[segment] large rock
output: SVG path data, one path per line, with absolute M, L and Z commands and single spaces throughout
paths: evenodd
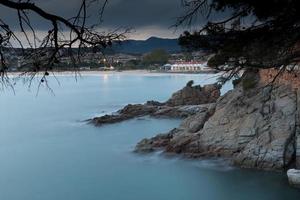
M 194 133 L 202 129 L 205 123 L 212 114 L 214 113 L 215 109 L 215 103 L 211 103 L 213 104 L 206 104 L 202 105 L 202 109 L 198 109 L 200 110 L 192 115 L 191 115 L 185 119 L 183 121 L 180 126 L 181 129 L 185 129 L 186 131 L 190 133 Z
M 158 118 L 162 117 L 177 118 L 186 118 L 197 113 L 201 113 L 211 109 L 212 105 L 213 104 L 197 105 L 190 105 L 170 107 L 171 106 L 158 106 L 150 105 L 147 103 L 145 104 L 140 104 L 130 105 L 130 104 L 126 106 L 122 109 L 111 115 L 106 115 L 99 117 L 95 117 L 89 121 L 97 126 L 98 126 L 115 123 L 131 119 L 138 117 L 146 116 L 150 116 Z
M 115 123 L 134 118 L 149 115 L 149 116 L 158 117 L 184 118 L 209 109 L 206 107 L 210 105 L 199 105 L 205 102 L 215 102 L 220 94 L 220 89 L 218 85 L 214 84 L 212 85 L 198 86 L 192 87 L 189 83 L 185 88 L 173 94 L 173 95 L 166 103 L 162 103 L 155 101 L 148 101 L 144 104 L 136 104 L 132 105 L 130 104 L 126 106 L 122 109 L 118 111 L 114 114 L 97 117 L 87 121 L 92 123 L 97 126 L 102 126 L 100 125 Z M 199 129 L 195 123 L 193 129 Z M 193 98 L 198 97 L 198 100 L 194 101 Z M 203 116 L 203 120 L 207 117 Z M 174 101 L 176 103 L 170 103 Z
M 169 134 L 159 134 L 156 136 L 150 139 L 144 139 L 142 140 L 136 145 L 135 152 L 142 153 L 147 153 L 164 148 L 169 143 L 171 138 L 172 138 L 172 132 L 171 130 Z
M 277 87 L 265 86 L 258 84 L 249 84 L 245 87 L 240 84 L 234 89 L 218 99 L 215 108 L 189 116 L 176 131 L 172 131 L 166 134 L 169 142 L 164 143 L 166 152 L 180 153 L 192 157 L 207 156 L 231 158 L 233 163 L 241 167 L 280 170 L 286 169 L 295 164 L 296 147 L 299 162 L 299 137 L 297 138 L 296 130 L 297 118 L 297 98 L 296 93 L 287 86 L 282 85 Z M 152 138 L 152 142 L 154 142 L 156 138 Z
M 197 131 L 201 129 L 206 121 L 213 113 L 215 108 L 215 104 L 204 104 L 197 107 L 193 106 L 193 108 L 198 108 L 193 110 L 187 118 L 183 120 L 183 121 L 179 127 L 174 129 L 169 132 L 164 134 L 160 134 L 154 137 L 149 139 L 145 139 L 138 143 L 135 149 L 135 152 L 151 152 L 158 149 L 163 149 L 167 152 L 172 153 L 180 153 L 184 152 L 184 147 L 191 142 L 196 140 L 197 135 Z M 186 109 L 189 106 L 185 106 Z
M 216 111 L 214 115 L 205 123 L 204 127 L 199 134 L 200 136 L 197 144 L 201 143 L 201 151 L 207 151 L 209 154 L 221 156 L 230 156 L 237 165 L 245 167 L 269 169 L 282 169 L 289 166 L 293 159 L 293 155 L 294 151 L 293 146 L 295 131 L 295 118 L 296 106 L 295 102 L 296 98 L 295 93 L 287 88 L 283 86 L 270 91 L 269 87 L 259 90 L 256 88 L 246 92 L 238 88 L 221 98 L 217 104 Z M 191 148 L 193 148 L 193 144 L 190 144 Z
M 290 185 L 291 185 L 295 187 L 300 188 L 300 170 L 292 169 L 291 169 L 287 171 L 287 174 Z
M 216 101 L 220 96 L 220 86 L 217 84 L 206 85 L 202 87 L 200 85 L 194 86 L 192 86 L 188 84 L 187 86 L 172 95 L 172 97 L 165 103 L 170 106 L 187 105 L 195 105 L 211 103 L 216 102 Z

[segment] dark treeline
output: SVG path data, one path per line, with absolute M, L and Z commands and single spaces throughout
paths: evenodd
M 209 60 L 210 66 L 218 68 L 220 66 L 227 66 L 226 70 L 233 70 L 237 72 L 241 69 L 248 68 L 254 69 L 261 68 L 269 68 L 288 69 L 294 69 L 299 61 L 300 18 L 300 0 L 260 0 L 262 1 L 246 0 L 183 0 L 183 4 L 187 10 L 186 15 L 179 18 L 176 26 L 185 25 L 191 25 L 197 20 L 196 16 L 203 15 L 207 22 L 200 30 L 193 32 L 186 31 L 181 35 L 179 40 L 181 45 L 188 49 L 206 48 L 212 50 L 216 55 Z M 217 20 L 219 15 L 223 15 L 222 19 Z

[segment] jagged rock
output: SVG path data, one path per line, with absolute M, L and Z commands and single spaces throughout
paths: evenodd
M 190 116 L 183 120 L 180 127 L 187 130 L 187 132 L 192 133 L 194 133 L 198 131 L 203 128 L 204 124 L 207 120 L 213 113 L 215 109 L 215 105 L 214 103 L 212 104 L 208 104 L 202 107 L 203 108 L 193 115 Z
M 283 86 L 273 90 L 269 100 L 265 102 L 264 93 L 255 88 L 247 94 L 242 89 L 238 88 L 226 95 L 217 102 L 216 111 L 205 124 L 199 134 L 202 135 L 196 143 L 201 144 L 201 153 L 207 152 L 208 155 L 217 156 L 231 157 L 236 165 L 252 168 L 275 169 L 279 170 L 288 167 L 293 158 L 293 144 L 291 140 L 295 133 L 295 113 L 296 109 L 295 102 L 296 98 L 294 92 Z M 283 99 L 278 96 L 282 93 L 289 94 Z M 268 113 L 266 111 L 266 105 L 269 105 Z M 191 149 L 194 149 L 195 144 L 191 144 Z M 252 109 L 252 112 L 247 112 Z
M 172 133 L 168 133 L 170 134 L 160 134 L 154 137 L 155 138 L 148 139 L 144 139 L 137 144 L 135 150 L 135 152 L 143 153 L 147 153 L 151 152 L 155 150 L 157 150 L 166 146 L 169 142 L 172 136 Z
M 166 103 L 162 103 L 157 101 L 150 100 L 152 101 L 148 101 L 147 100 L 146 105 L 155 106 L 164 106 L 165 104 Z
M 109 124 L 119 122 L 137 117 L 148 115 L 150 115 L 157 111 L 158 107 L 156 106 L 150 105 L 144 104 L 146 105 L 141 104 L 137 104 L 133 105 L 129 104 L 115 114 L 102 116 L 100 117 L 93 118 L 90 122 L 98 126 L 104 125 L 105 124 Z
M 138 117 L 139 116 L 145 115 L 145 113 L 148 114 L 153 113 L 157 110 L 156 106 L 149 105 L 145 104 L 146 105 L 138 104 L 133 105 L 129 104 L 119 111 L 117 112 L 120 113 L 122 115 L 134 116 Z
M 179 153 L 193 157 L 206 156 L 217 156 L 231 158 L 233 163 L 242 167 L 282 170 L 294 164 L 296 151 L 295 147 L 299 149 L 296 139 L 296 114 L 297 112 L 296 93 L 287 86 L 282 85 L 272 88 L 270 86 L 263 88 L 262 85 L 257 84 L 254 86 L 246 87 L 239 85 L 233 90 L 218 99 L 215 106 L 214 112 L 202 111 L 190 116 L 184 120 L 180 127 L 174 131 L 166 134 L 170 137 L 169 142 L 164 143 L 166 152 L 170 152 Z M 152 142 L 154 143 L 156 138 L 151 138 Z
M 160 107 L 157 111 L 150 115 L 153 116 L 157 117 L 161 116 L 165 116 L 175 118 L 185 118 L 187 117 L 206 110 L 212 105 L 209 104 L 206 104 L 202 105 L 193 105 L 177 106 L 173 107 L 167 106 Z
M 219 86 L 215 84 L 202 87 L 189 85 L 177 92 L 165 103 L 150 101 L 144 104 L 129 105 L 118 111 L 117 114 L 104 116 L 92 119 L 91 122 L 97 125 L 119 122 L 125 120 L 146 115 L 157 117 L 174 117 L 185 118 L 179 127 L 165 134 L 161 134 L 152 138 L 142 140 L 136 147 L 135 152 L 150 152 L 158 149 L 162 149 L 166 152 L 182 154 L 190 157 L 213 156 L 230 158 L 234 164 L 242 167 L 281 170 L 288 168 L 292 166 L 300 167 L 300 126 L 298 109 L 300 92 L 296 92 L 286 85 L 279 85 L 275 87 L 268 86 L 262 87 L 255 73 L 246 74 L 247 82 L 242 81 L 236 85 L 235 89 L 220 97 L 220 90 Z M 252 83 L 251 75 L 255 81 Z
M 196 132 L 202 128 L 205 122 L 209 116 L 213 113 L 215 108 L 215 104 L 205 104 L 198 106 L 197 110 L 194 109 L 194 112 L 182 122 L 179 128 L 174 129 L 169 132 L 149 139 L 143 140 L 136 146 L 135 151 L 138 152 L 143 152 L 147 151 L 148 152 L 157 149 L 157 143 L 159 143 L 159 149 L 164 148 L 166 152 L 172 153 L 179 153 L 184 152 L 184 146 L 188 144 L 193 141 L 195 141 L 198 136 Z
M 212 106 L 210 104 L 200 105 L 194 105 L 178 106 L 174 107 L 164 106 L 155 106 L 147 104 L 137 104 L 135 105 L 128 105 L 122 109 L 120 110 L 115 114 L 111 115 L 107 115 L 100 117 L 93 118 L 93 119 L 89 121 L 97 126 L 102 126 L 100 125 L 115 123 L 131 119 L 137 117 L 145 116 L 160 117 L 181 118 L 185 118 L 191 115 L 193 115 L 203 110 L 210 110 L 207 108 Z
M 211 85 L 206 85 L 202 87 L 200 85 L 194 86 L 188 85 L 182 89 L 172 95 L 172 97 L 165 103 L 170 106 L 187 105 L 195 105 L 211 103 L 216 102 L 216 101 L 220 96 L 220 86 L 217 84 L 209 84 Z
M 179 101 L 180 98 L 182 98 L 181 103 L 171 104 L 166 103 L 162 103 L 155 101 L 148 101 L 144 104 L 136 104 L 132 105 L 130 104 L 126 106 L 115 114 L 107 115 L 99 117 L 96 117 L 88 121 L 92 123 L 97 126 L 101 126 L 101 125 L 119 122 L 137 117 L 145 116 L 147 115 L 155 117 L 185 118 L 191 115 L 193 115 L 203 110 L 208 110 L 210 105 L 209 104 L 205 105 L 198 105 L 199 102 L 205 102 L 207 101 L 212 102 L 217 99 L 216 97 L 220 95 L 220 88 L 216 85 L 207 85 L 202 88 L 201 86 L 189 87 L 191 86 L 185 86 L 191 88 L 191 92 L 195 90 L 195 88 L 199 88 L 200 94 L 197 93 L 197 97 L 201 98 L 206 100 L 196 101 L 194 103 L 196 104 L 190 104 L 193 102 L 189 100 L 190 97 L 186 98 L 187 93 L 186 89 L 179 90 L 184 92 L 179 92 L 185 95 L 181 97 L 176 97 L 176 101 Z M 197 129 L 197 124 L 195 124 L 193 129 Z M 172 98 L 166 102 L 173 102 Z M 207 94 L 209 96 L 203 96 Z M 196 95 L 192 95 L 192 97 Z
M 292 169 L 291 169 L 287 171 L 287 174 L 290 185 L 291 185 L 295 187 L 300 188 L 300 170 Z

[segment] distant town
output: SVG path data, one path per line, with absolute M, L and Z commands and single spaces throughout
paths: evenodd
M 207 61 L 211 56 L 209 52 L 202 50 L 203 51 L 187 52 L 182 50 L 177 44 L 177 39 L 172 39 L 150 38 L 145 41 L 126 41 L 123 46 L 112 49 L 108 49 L 105 54 L 85 49 L 79 60 L 77 60 L 79 70 L 90 71 L 114 71 L 137 70 L 147 70 L 165 72 L 199 73 L 204 72 L 213 72 L 215 71 L 207 66 Z M 10 72 L 14 72 L 27 71 L 30 67 L 31 60 L 35 58 L 26 58 L 19 48 L 5 52 L 6 64 Z M 54 71 L 67 71 L 74 70 L 74 61 L 67 50 L 60 53 L 61 56 L 58 61 L 52 68 Z M 29 49 L 25 51 L 31 51 Z

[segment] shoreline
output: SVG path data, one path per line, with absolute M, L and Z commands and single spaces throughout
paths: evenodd
M 48 76 L 77 76 L 89 76 L 116 75 L 152 75 L 156 76 L 167 75 L 193 75 L 210 74 L 214 74 L 217 76 L 221 73 L 201 72 L 165 72 L 159 71 L 139 70 L 135 70 L 115 71 L 106 71 L 88 70 L 84 70 L 82 71 L 58 71 L 48 72 L 51 74 Z M 9 72 L 7 73 L 8 77 L 15 77 L 19 76 L 24 72 Z M 43 73 L 37 73 L 36 76 L 42 76 Z M 25 77 L 29 75 L 31 73 L 28 73 L 28 75 L 23 75 L 21 76 Z

